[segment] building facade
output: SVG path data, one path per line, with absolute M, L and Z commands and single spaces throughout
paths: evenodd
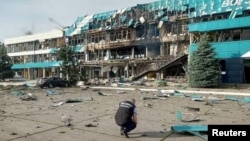
M 170 77 L 185 77 L 187 68 L 188 58 L 197 47 L 197 43 L 201 34 L 208 34 L 212 47 L 214 47 L 221 64 L 222 78 L 222 83 L 250 83 L 250 64 L 248 60 L 250 47 L 250 0 L 219 0 L 215 1 L 209 0 L 161 0 L 150 3 L 140 4 L 122 9 L 78 17 L 74 23 L 68 28 L 64 32 L 60 37 L 52 38 L 46 38 L 46 40 L 56 40 L 56 46 L 49 46 L 50 50 L 55 47 L 72 46 L 76 48 L 79 54 L 75 56 L 79 63 L 80 72 L 89 79 L 96 78 L 115 78 L 113 77 L 125 78 L 129 80 L 136 80 L 142 78 L 149 79 L 166 79 Z M 25 37 L 26 41 L 15 39 L 6 40 L 5 44 L 8 49 L 8 53 L 12 58 L 14 64 L 13 69 L 20 70 L 20 68 L 24 69 L 23 75 L 32 78 L 46 76 L 46 69 L 50 72 L 55 72 L 54 67 L 58 67 L 58 62 L 53 66 L 47 66 L 40 69 L 25 66 L 16 61 L 21 57 L 21 63 L 27 63 L 27 59 L 32 62 L 36 62 L 40 63 L 37 56 L 49 55 L 48 60 L 53 61 L 53 53 L 49 52 L 42 54 L 37 52 L 44 43 L 38 39 L 30 41 L 29 37 Z
M 4 40 L 4 43 L 7 48 L 7 54 L 11 57 L 12 63 L 13 64 L 12 69 L 16 71 L 16 76 L 21 76 L 28 79 L 35 79 L 43 77 L 46 77 L 59 74 L 60 66 L 60 62 L 57 58 L 55 53 L 58 48 L 65 46 L 64 35 L 63 37 L 63 32 L 59 30 L 52 30 L 52 31 L 31 35 L 26 35 L 14 38 L 12 38 Z
M 250 83 L 250 67 L 249 63 L 250 37 L 250 0 L 220 0 L 216 1 L 204 0 L 197 0 L 189 4 L 190 11 L 189 18 L 190 22 L 189 27 L 190 38 L 189 56 L 197 47 L 197 41 L 199 41 L 199 36 L 203 34 L 208 34 L 210 38 L 211 45 L 215 48 L 217 54 L 217 58 L 219 58 L 221 63 L 222 79 L 222 83 Z

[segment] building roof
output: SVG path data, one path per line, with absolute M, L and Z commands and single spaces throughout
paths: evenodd
M 63 31 L 58 29 L 53 29 L 53 30 L 46 32 L 36 34 L 32 35 L 27 35 L 11 38 L 5 39 L 4 42 L 5 45 L 20 43 L 25 42 L 30 42 L 35 41 L 37 40 L 42 41 L 46 39 L 58 38 L 63 37 Z

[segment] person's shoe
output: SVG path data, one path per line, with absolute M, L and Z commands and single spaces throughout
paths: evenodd
M 127 139 L 128 137 L 129 139 L 128 132 L 123 131 L 123 133 Z
M 120 132 L 120 135 L 124 135 L 124 131 L 122 129 Z

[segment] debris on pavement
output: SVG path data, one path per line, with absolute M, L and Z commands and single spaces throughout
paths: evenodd
M 171 130 L 176 133 L 189 133 L 196 136 L 201 138 L 205 140 L 208 140 L 207 134 L 208 130 L 208 126 L 206 125 L 173 125 L 172 127 L 171 125 Z
M 170 94 L 173 96 L 186 97 L 185 94 L 175 90 L 174 93 Z
M 200 108 L 193 107 L 187 106 L 185 108 L 190 111 L 200 111 Z
M 64 104 L 64 103 L 65 102 L 62 101 L 58 102 L 52 105 L 52 107 L 57 107 Z
M 145 102 L 144 106 L 150 108 L 154 107 L 153 106 L 152 104 L 146 103 Z
M 213 106 L 213 105 L 218 103 L 218 101 L 222 101 L 222 99 L 215 97 L 208 95 L 210 96 L 206 96 L 205 99 L 205 105 L 208 105 Z
M 79 98 L 74 98 L 76 99 L 68 99 L 64 102 L 67 103 L 76 103 L 84 101 L 83 100 Z
M 158 90 L 156 94 L 154 95 L 157 97 L 170 97 L 170 94 L 169 94 L 165 92 L 161 92 L 161 90 Z
M 23 95 L 19 98 L 22 100 L 29 101 L 33 100 L 37 100 L 37 96 L 36 96 L 31 93 L 26 94 L 28 95 Z
M 2 86 L 1 89 L 4 90 L 9 90 L 13 88 L 15 86 L 11 85 L 6 85 L 8 86 Z
M 195 94 L 191 94 L 191 96 L 190 94 L 191 100 L 196 101 L 204 101 L 204 96 L 199 95 Z
M 112 94 L 104 94 L 100 89 L 97 93 L 99 94 L 97 95 L 104 96 L 112 96 Z
M 144 97 L 146 96 L 140 98 L 143 100 L 147 100 L 158 99 L 158 97 Z
M 86 90 L 90 87 L 87 86 L 80 86 L 81 90 Z
M 87 124 L 85 124 L 85 127 L 97 127 L 99 125 L 97 124 L 95 125 L 91 123 Z
M 47 96 L 50 95 L 59 95 L 64 93 L 65 92 L 54 89 L 48 89 L 50 90 L 46 90 Z
M 23 91 L 11 91 L 11 94 L 16 96 L 20 96 L 25 94 L 25 92 Z
M 71 115 L 68 116 L 64 114 L 62 114 L 61 117 L 61 122 L 63 122 L 66 126 L 70 126 L 73 124 L 71 123 L 73 120 Z
M 177 119 L 183 122 L 196 122 L 201 121 L 201 119 L 194 117 L 185 117 L 184 119 L 182 112 L 178 111 L 177 110 L 176 115 Z

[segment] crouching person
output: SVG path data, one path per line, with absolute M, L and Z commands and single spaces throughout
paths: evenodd
M 125 135 L 128 139 L 129 138 L 128 133 L 129 132 L 136 128 L 137 124 L 137 109 L 135 105 L 135 99 L 131 99 L 131 101 L 123 101 L 119 103 L 119 107 L 115 115 L 115 120 L 118 126 L 119 124 L 120 128 L 121 135 Z

